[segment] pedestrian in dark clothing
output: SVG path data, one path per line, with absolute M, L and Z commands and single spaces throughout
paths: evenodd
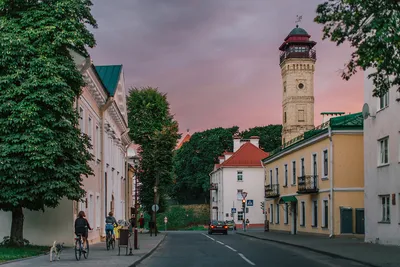
M 145 218 L 144 220 L 143 213 L 139 219 L 139 222 L 140 232 L 143 232 L 145 223 Z

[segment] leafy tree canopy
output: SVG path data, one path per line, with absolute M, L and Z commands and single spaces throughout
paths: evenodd
M 363 70 L 374 67 L 374 71 L 367 77 L 372 79 L 375 88 L 373 92 L 373 96 L 382 96 L 393 86 L 400 88 L 400 36 L 399 32 L 400 14 L 400 6 L 398 0 L 329 0 L 317 6 L 317 15 L 314 20 L 318 23 L 324 25 L 323 32 L 323 39 L 329 39 L 339 45 L 347 41 L 356 49 L 353 53 L 342 74 L 342 79 L 349 80 L 357 71 L 358 66 Z
M 13 212 L 11 243 L 22 244 L 23 217 L 22 208 L 33 210 L 42 210 L 46 207 L 56 207 L 62 197 L 77 201 L 84 196 L 85 192 L 82 188 L 82 175 L 86 176 L 93 173 L 88 163 L 93 157 L 88 151 L 91 146 L 87 136 L 81 134 L 77 127 L 78 115 L 74 107 L 74 102 L 84 84 L 81 74 L 76 68 L 68 49 L 73 48 L 83 54 L 87 54 L 85 46 L 93 47 L 95 43 L 94 36 L 86 29 L 86 24 L 96 27 L 96 22 L 90 12 L 91 2 L 79 0 L 42 1 L 4 0 L 0 2 L 0 173 L 0 209 Z
M 281 139 L 282 125 L 270 125 L 266 126 L 258 127 L 251 128 L 242 132 L 241 135 L 244 138 L 249 138 L 252 136 L 256 136 L 260 137 L 259 145 L 260 143 L 260 148 L 267 152 L 270 152 L 280 146 L 282 141 Z

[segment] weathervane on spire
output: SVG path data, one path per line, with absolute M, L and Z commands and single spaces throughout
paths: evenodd
M 296 15 L 296 19 L 295 24 L 296 22 L 296 27 L 298 27 L 298 22 L 299 24 L 302 20 L 302 15 L 298 16 L 300 15 Z

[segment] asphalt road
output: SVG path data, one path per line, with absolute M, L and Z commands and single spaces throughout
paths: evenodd
M 334 258 L 307 250 L 296 248 L 275 243 L 246 237 L 229 232 L 228 236 L 215 234 L 209 235 L 203 232 L 170 232 L 164 241 L 153 254 L 139 265 L 141 267 L 200 267 L 204 266 L 209 267 L 245 267 L 249 266 L 288 267 L 298 266 L 317 267 L 359 267 L 363 265 L 345 260 Z

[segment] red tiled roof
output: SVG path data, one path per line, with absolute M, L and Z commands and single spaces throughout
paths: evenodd
M 265 152 L 248 141 L 247 143 L 243 144 L 233 155 L 219 166 L 220 167 L 228 167 L 241 166 L 245 167 L 247 166 L 251 167 L 253 166 L 257 167 L 261 167 L 261 160 L 269 156 L 269 153 Z
M 177 146 L 176 149 L 179 149 L 184 143 L 189 141 L 191 137 L 191 135 L 187 134 Z

